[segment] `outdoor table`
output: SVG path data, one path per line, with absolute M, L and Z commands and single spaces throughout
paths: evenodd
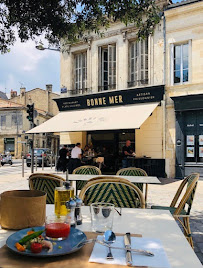
M 107 177 L 120 177 L 125 179 L 133 183 L 141 183 L 145 184 L 145 202 L 147 202 L 148 184 L 159 184 L 161 183 L 157 177 L 153 176 L 130 176 L 112 175 L 89 175 L 73 174 L 69 174 L 67 178 L 71 181 L 87 181 L 93 178 Z M 61 177 L 66 178 L 66 174 L 60 174 Z M 76 194 L 77 192 L 77 187 L 76 189 Z
M 122 216 L 119 216 L 116 212 L 114 215 L 114 219 L 113 230 L 115 233 L 119 233 L 123 234 L 127 232 L 131 232 L 133 234 L 141 234 L 143 237 L 160 239 L 163 245 L 165 251 L 167 255 L 169 261 L 172 268 L 192 268 L 190 267 L 198 268 L 203 267 L 189 244 L 186 239 L 173 217 L 168 211 L 162 210 L 137 209 L 131 208 L 122 208 Z M 90 211 L 89 207 L 82 207 L 82 211 L 83 221 L 82 225 L 77 226 L 77 228 L 85 232 L 91 232 L 91 226 Z M 0 248 L 4 245 L 8 236 L 13 233 L 13 231 L 3 230 L 0 229 Z M 54 205 L 47 205 L 47 215 L 54 215 Z M 47 267 L 49 267 L 49 260 L 47 259 Z M 83 267 L 90 267 L 84 263 Z M 13 268 L 12 265 L 8 267 Z M 108 267 L 106 264 L 104 267 Z M 57 266 L 57 263 L 54 264 Z M 94 267 L 94 264 L 91 265 Z

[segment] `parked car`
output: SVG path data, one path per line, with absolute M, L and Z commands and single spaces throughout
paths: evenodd
M 13 164 L 12 159 L 12 155 L 9 153 L 5 154 L 1 154 L 0 157 L 1 165 L 4 166 L 2 165 L 6 164 L 12 165 Z
M 34 151 L 34 166 L 36 163 L 36 158 L 35 158 L 37 155 L 37 165 L 41 167 L 42 165 L 42 157 L 44 153 L 44 166 L 49 166 L 51 163 L 51 159 L 52 157 L 52 162 L 54 165 L 54 155 L 52 155 L 52 153 L 50 149 L 46 148 L 35 148 Z M 26 155 L 26 163 L 27 167 L 30 167 L 31 165 L 31 152 Z

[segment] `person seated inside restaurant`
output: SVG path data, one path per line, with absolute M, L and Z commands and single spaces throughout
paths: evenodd
M 83 156 L 87 156 L 88 155 L 89 147 L 88 145 L 85 145 L 83 152 Z
M 72 149 L 71 153 L 71 157 L 68 168 L 69 173 L 72 174 L 73 170 L 78 167 L 81 166 L 81 160 L 82 154 L 81 145 L 80 143 L 76 143 L 75 147 Z
M 131 166 L 132 166 L 132 162 L 130 158 L 128 157 L 132 157 L 135 156 L 135 151 L 134 153 L 132 146 L 131 147 L 131 142 L 132 141 L 128 140 L 127 139 L 126 144 L 124 147 L 123 145 L 122 152 L 123 157 L 122 162 L 122 168 L 127 168 Z

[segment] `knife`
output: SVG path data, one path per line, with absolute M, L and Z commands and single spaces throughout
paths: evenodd
M 131 240 L 130 233 L 126 233 L 124 236 L 124 242 L 126 250 L 126 260 L 127 266 L 132 266 L 132 255 L 131 251 L 127 250 L 130 249 L 131 249 Z

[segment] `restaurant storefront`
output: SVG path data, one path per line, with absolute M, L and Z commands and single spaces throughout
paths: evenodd
M 163 115 L 163 109 L 165 108 L 163 104 L 164 86 L 157 86 L 116 91 L 110 91 L 88 95 L 83 95 L 65 98 L 56 99 L 60 112 L 58 115 L 39 126 L 29 131 L 29 133 L 50 132 L 56 132 L 60 133 L 60 143 L 70 145 L 80 141 L 83 147 L 87 144 L 92 144 L 96 151 L 101 150 L 103 146 L 112 157 L 113 168 L 114 172 L 119 169 L 121 164 L 122 150 L 126 140 L 130 139 L 137 157 L 133 160 L 133 165 L 147 169 L 151 176 L 157 174 L 162 177 L 165 175 L 164 145 L 163 124 L 164 120 Z M 149 168 L 151 164 L 154 168 Z
M 181 178 L 187 176 L 193 172 L 198 172 L 202 178 L 203 174 L 203 94 L 199 94 L 195 95 L 183 96 L 176 97 L 172 97 L 174 102 L 176 118 L 176 178 Z

